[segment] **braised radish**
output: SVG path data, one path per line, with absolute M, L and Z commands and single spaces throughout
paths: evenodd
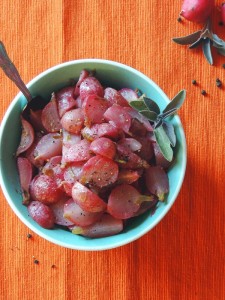
M 69 229 L 73 234 L 77 234 L 92 238 L 108 236 L 120 233 L 123 229 L 125 220 L 132 222 L 134 218 L 147 211 L 152 212 L 159 201 L 163 201 L 169 190 L 168 176 L 166 172 L 168 166 L 155 146 L 156 142 L 153 130 L 153 124 L 146 117 L 130 106 L 129 102 L 138 99 L 137 92 L 129 88 L 116 89 L 109 86 L 105 87 L 99 80 L 86 70 L 82 70 L 77 83 L 53 92 L 50 101 L 42 110 L 31 113 L 30 123 L 22 119 L 22 131 L 21 140 L 17 150 L 17 161 L 23 204 L 28 206 L 29 215 L 41 226 L 45 228 L 53 228 L 56 224 Z

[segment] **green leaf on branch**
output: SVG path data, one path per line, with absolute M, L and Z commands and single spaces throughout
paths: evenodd
M 160 126 L 155 129 L 154 128 L 154 133 L 156 140 L 157 143 L 159 147 L 162 154 L 165 158 L 167 160 L 170 162 L 172 161 L 173 157 L 173 149 L 172 151 L 170 140 L 167 135 L 161 124 L 161 126 Z

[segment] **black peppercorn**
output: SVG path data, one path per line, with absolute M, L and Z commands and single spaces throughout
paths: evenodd
M 192 84 L 195 85 L 197 84 L 197 82 L 194 78 L 194 80 L 192 80 Z
M 39 262 L 36 258 L 34 261 L 35 264 L 39 264 Z
M 204 90 L 202 90 L 201 93 L 202 95 L 206 95 L 206 91 Z

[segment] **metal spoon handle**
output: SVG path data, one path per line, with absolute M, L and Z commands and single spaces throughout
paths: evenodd
M 18 72 L 18 71 L 13 63 L 10 59 L 7 53 L 4 45 L 2 41 L 0 41 L 0 66 L 8 78 L 12 80 L 17 86 L 24 95 L 26 98 L 28 102 L 32 100 L 32 96 L 30 92 L 21 78 Z

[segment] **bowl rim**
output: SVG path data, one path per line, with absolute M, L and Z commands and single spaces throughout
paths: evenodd
M 181 165 L 181 175 L 175 191 L 172 198 L 163 211 L 149 226 L 140 231 L 137 235 L 125 238 L 109 246 L 105 245 L 98 246 L 92 247 L 88 246 L 80 246 L 75 244 L 64 242 L 59 241 L 44 233 L 38 228 L 32 224 L 21 214 L 12 200 L 5 186 L 2 174 L 2 164 L 0 164 L 0 185 L 4 195 L 6 199 L 13 211 L 22 222 L 30 229 L 38 235 L 47 240 L 59 246 L 70 249 L 76 250 L 93 251 L 97 251 L 108 250 L 126 245 L 138 239 L 147 233 L 155 227 L 165 216 L 171 208 L 177 198 L 181 188 L 185 176 L 187 163 L 187 147 L 185 135 L 182 123 L 181 122 L 180 117 L 177 115 L 173 117 L 176 118 L 176 122 L 179 126 L 179 133 L 181 137 L 183 151 L 183 155 Z M 27 83 L 28 88 L 32 87 L 38 80 L 52 72 L 68 66 L 89 63 L 105 64 L 110 65 L 115 67 L 119 67 L 137 75 L 145 80 L 147 80 L 168 103 L 170 101 L 168 97 L 160 87 L 150 78 L 138 70 L 128 65 L 115 61 L 103 59 L 95 58 L 86 58 L 84 59 L 70 60 L 56 65 L 49 68 L 40 73 Z M 1 122 L 0 129 L 0 140 L 2 140 L 2 137 L 7 120 L 10 115 L 13 108 L 23 95 L 20 91 L 14 98 L 8 107 L 5 113 Z M 0 147 L 0 162 L 1 160 L 1 144 Z

